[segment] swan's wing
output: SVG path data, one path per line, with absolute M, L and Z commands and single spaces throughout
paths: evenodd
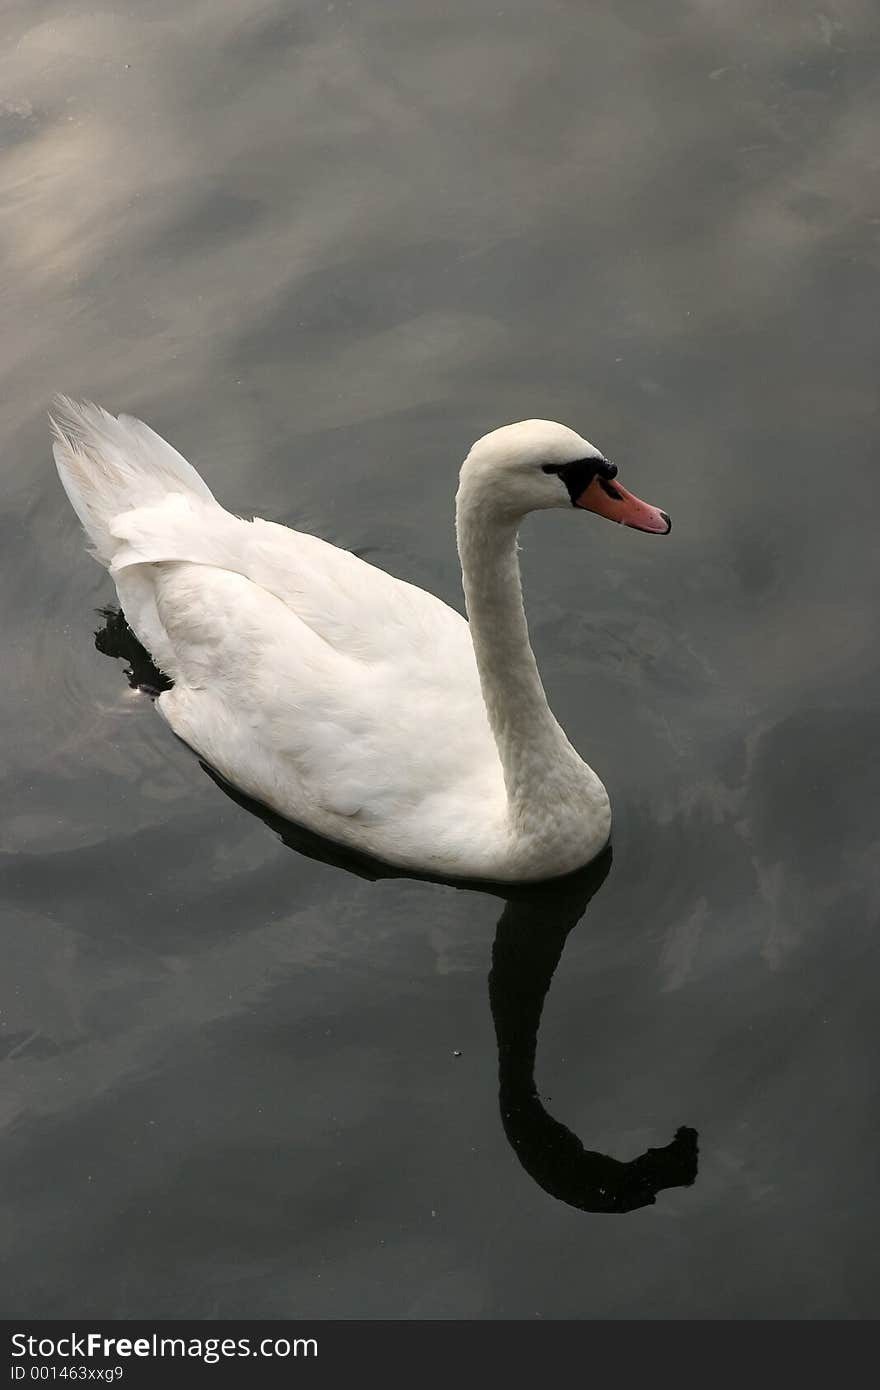
M 218 506 L 179 494 L 169 494 L 161 504 L 124 513 L 111 522 L 112 535 L 123 543 L 114 556 L 111 572 L 116 576 L 132 565 L 178 561 L 210 566 L 241 575 L 282 602 L 318 636 L 341 653 L 365 660 L 412 657 L 418 652 L 429 654 L 435 670 L 449 643 L 456 652 L 468 638 L 465 620 L 435 596 L 392 576 L 365 561 L 314 536 L 259 519 L 247 523 Z
M 461 800 L 472 786 L 474 805 L 484 805 L 495 789 L 498 769 L 465 623 L 459 618 L 462 635 L 451 662 L 432 667 L 414 649 L 391 646 L 382 658 L 369 659 L 342 653 L 313 631 L 286 604 L 244 577 L 214 566 L 170 563 L 154 569 L 155 612 L 176 659 L 178 684 L 160 697 L 157 706 L 176 732 L 232 783 L 285 815 L 344 840 L 356 819 L 358 843 L 387 854 L 382 828 L 392 824 L 414 841 L 459 829 Z M 122 603 L 129 580 L 144 570 L 130 569 L 119 575 Z
M 444 834 L 459 833 L 462 801 L 484 808 L 502 798 L 500 768 L 485 711 L 467 622 L 436 597 L 314 537 L 270 523 L 242 521 L 221 510 L 174 494 L 157 506 L 126 513 L 112 522 L 112 533 L 122 544 L 111 567 L 128 621 L 176 684 L 157 703 L 175 731 L 231 782 L 283 814 L 345 840 L 345 822 L 357 817 L 359 842 L 387 856 L 380 827 L 390 824 L 439 844 Z

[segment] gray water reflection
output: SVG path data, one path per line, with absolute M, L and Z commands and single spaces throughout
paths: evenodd
M 0 349 L 3 492 L 2 914 L 3 1192 L 10 1313 L 436 1316 L 866 1316 L 874 1313 L 878 1008 L 876 537 L 876 75 L 880 21 L 867 0 L 768 9 L 760 0 L 506 4 L 317 4 L 262 0 L 90 5 L 33 0 L 4 7 L 0 112 L 4 325 Z M 113 599 L 106 577 L 88 562 L 48 459 L 44 408 L 56 388 L 144 415 L 197 463 L 228 506 L 306 525 L 458 603 L 450 507 L 457 463 L 476 434 L 528 413 L 564 419 L 610 450 L 635 485 L 676 517 L 664 554 L 613 528 L 536 517 L 523 536 L 531 631 L 556 713 L 611 788 L 616 817 L 614 870 L 567 941 L 541 1019 L 538 1083 L 551 1111 L 600 1152 L 630 1157 L 664 1143 L 680 1118 L 700 1131 L 700 1179 L 619 1221 L 604 1220 L 554 1200 L 522 1170 L 499 1121 L 492 1081 L 497 1049 L 485 982 L 499 905 L 483 895 L 401 880 L 372 883 L 294 854 L 215 788 L 92 647 L 92 613 Z

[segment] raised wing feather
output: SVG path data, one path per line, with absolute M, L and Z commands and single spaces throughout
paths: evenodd
M 365 561 L 314 536 L 259 519 L 249 522 L 233 516 L 218 506 L 176 493 L 167 495 L 161 504 L 124 513 L 111 523 L 112 536 L 125 543 L 116 551 L 110 571 L 116 576 L 131 565 L 177 561 L 217 567 L 245 577 L 286 604 L 315 633 L 339 652 L 364 660 L 386 660 L 403 650 L 411 655 L 430 651 L 433 665 L 448 646 L 460 656 L 463 646 L 473 656 L 465 619 L 432 594 L 392 576 Z
M 498 770 L 465 624 L 459 619 L 464 642 L 442 680 L 427 651 L 404 643 L 403 636 L 383 654 L 369 658 L 342 651 L 318 635 L 288 605 L 247 578 L 216 566 L 170 562 L 153 569 L 157 613 L 177 666 L 175 688 L 160 697 L 159 707 L 174 729 L 229 780 L 289 816 L 316 824 L 328 834 L 346 837 L 337 821 L 358 817 L 360 842 L 368 841 L 371 828 L 403 820 L 415 831 L 422 818 L 436 813 L 441 824 L 450 821 L 438 812 L 448 796 L 459 797 L 471 776 L 482 800 Z M 134 566 L 119 574 L 121 598 L 128 581 L 144 571 Z

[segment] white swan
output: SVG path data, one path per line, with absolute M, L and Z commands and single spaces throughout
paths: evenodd
M 529 640 L 519 580 L 517 525 L 528 511 L 575 505 L 642 530 L 666 533 L 670 519 L 613 482 L 617 470 L 584 438 L 562 425 L 535 419 L 496 430 L 475 443 L 461 469 L 455 520 L 469 623 L 439 599 L 314 536 L 261 520 L 243 521 L 222 508 L 191 464 L 141 421 L 59 398 L 53 411 L 54 454 L 61 481 L 100 561 L 109 569 L 130 627 L 175 685 L 156 700 L 157 708 L 177 735 L 232 784 L 282 815 L 340 843 L 408 870 L 439 876 L 525 881 L 562 875 L 591 861 L 607 843 L 612 815 L 603 783 L 572 747 L 549 708 Z

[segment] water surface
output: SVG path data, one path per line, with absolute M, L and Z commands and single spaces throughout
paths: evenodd
M 878 285 L 877 94 L 880 18 L 868 0 L 769 8 L 762 0 L 635 0 L 324 4 L 255 0 L 88 4 L 22 0 L 4 7 L 0 115 L 2 289 L 3 810 L 0 1016 L 4 1310 L 8 1315 L 555 1318 L 868 1317 L 877 1313 L 878 771 L 876 316 Z M 113 586 L 89 558 L 49 461 L 44 409 L 56 388 L 144 416 L 194 461 L 227 506 L 307 527 L 460 604 L 451 516 L 456 470 L 472 438 L 505 421 L 535 414 L 568 422 L 612 455 L 629 485 L 674 516 L 663 543 L 572 514 L 532 517 L 521 537 L 531 632 L 554 710 L 610 788 L 616 817 L 613 856 L 576 884 L 519 897 L 395 877 L 375 879 L 260 818 L 216 785 L 93 641 Z

